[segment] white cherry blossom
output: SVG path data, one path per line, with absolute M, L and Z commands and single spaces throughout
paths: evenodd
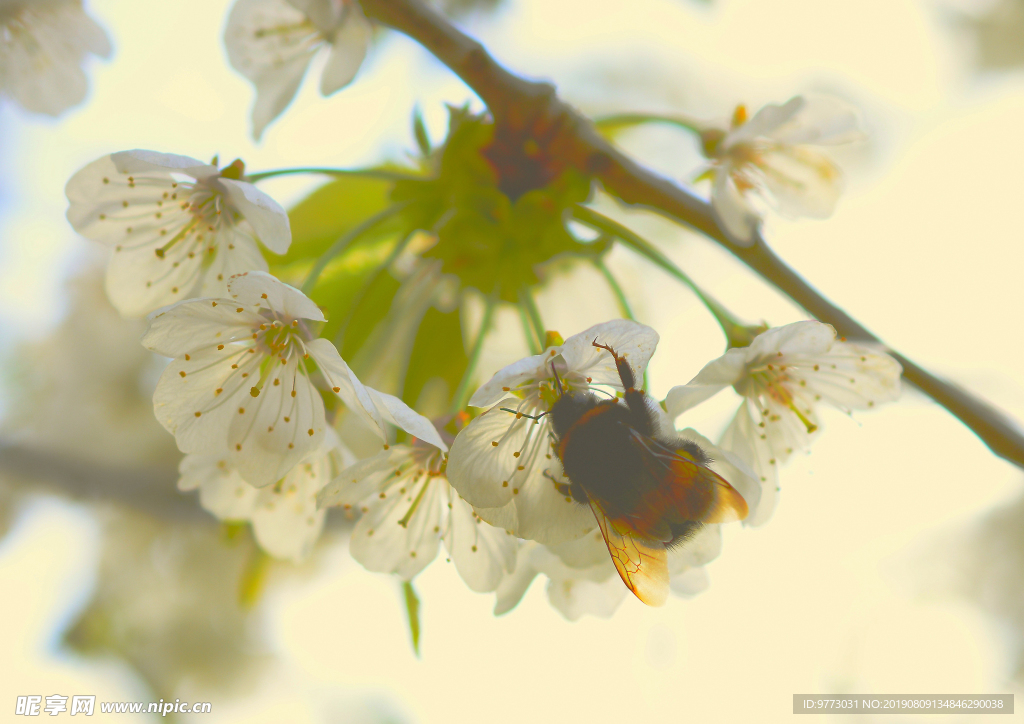
M 192 454 L 184 457 L 179 467 L 179 489 L 183 491 L 198 489 L 201 506 L 221 520 L 250 522 L 256 542 L 271 556 L 298 562 L 307 557 L 322 531 L 326 512 L 316 507 L 317 492 L 342 469 L 354 462 L 355 458 L 337 439 L 330 428 L 325 446 L 294 467 L 272 486 L 256 488 L 249 484 L 232 468 L 227 455 Z
M 502 369 L 472 396 L 469 405 L 489 408 L 462 430 L 453 443 L 447 470 L 449 481 L 482 519 L 517 536 L 553 544 L 575 539 L 594 529 L 596 522 L 589 508 L 575 504 L 559 493 L 550 477 L 561 474 L 561 465 L 552 450 L 549 417 L 527 418 L 548 411 L 558 396 L 553 365 L 566 391 L 586 390 L 597 385 L 621 391 L 621 382 L 612 357 L 605 351 L 591 346 L 594 339 L 611 346 L 628 361 L 637 380 L 643 379 L 643 373 L 660 337 L 652 328 L 627 320 L 615 320 L 594 326 L 535 356 L 527 357 Z M 515 410 L 522 415 L 506 412 L 501 408 Z
M 835 98 L 815 96 L 796 96 L 782 105 L 768 104 L 747 121 L 744 107 L 738 108 L 730 131 L 711 130 L 704 133 L 705 151 L 713 165 L 706 174 L 713 178 L 712 205 L 720 221 L 737 241 L 749 241 L 761 217 L 764 205 L 787 217 L 826 218 L 832 214 L 842 189 L 842 174 L 833 161 L 817 147 L 849 143 L 863 137 L 860 117 L 855 109 Z
M 757 336 L 748 347 L 730 349 L 725 355 L 707 364 L 688 384 L 671 388 L 665 401 L 669 416 L 673 418 L 731 385 L 744 399 L 736 415 L 721 439 L 720 445 L 749 463 L 761 481 L 760 505 L 750 505 L 749 525 L 758 525 L 769 518 L 774 507 L 778 488 L 778 467 L 796 451 L 808 447 L 821 427 L 815 407 L 821 402 L 826 402 L 846 412 L 856 409 L 866 409 L 897 398 L 900 391 L 901 366 L 892 356 L 863 345 L 837 340 L 835 329 L 830 325 L 811 320 L 772 328 Z
M 355 0 L 237 0 L 229 16 L 224 38 L 230 64 L 255 85 L 257 96 L 252 113 L 253 135 L 258 141 L 267 125 L 283 111 L 294 97 L 313 57 L 322 49 L 327 49 L 328 56 L 320 81 L 320 93 L 327 97 L 352 81 L 365 57 L 373 29 Z
M 88 91 L 88 82 L 81 66 L 88 52 L 104 58 L 110 57 L 111 47 L 106 33 L 83 9 L 81 0 L 1 0 L 0 5 L 0 94 L 7 94 L 28 111 L 56 116 L 83 101 Z
M 483 522 L 468 503 L 462 499 L 449 484 L 444 472 L 445 456 L 443 451 L 429 442 L 416 440 L 410 445 L 395 445 L 341 472 L 317 497 L 321 506 L 337 505 L 362 515 L 353 530 L 350 548 L 353 557 L 371 571 L 396 574 L 404 580 L 411 580 L 435 558 L 442 540 L 452 562 L 470 589 L 479 592 L 493 591 L 514 566 L 518 540 L 506 531 Z
M 264 272 L 248 272 L 232 277 L 228 284 L 229 298 L 185 300 L 154 316 L 143 339 L 144 347 L 173 359 L 160 378 L 153 399 L 157 419 L 173 434 L 182 453 L 222 455 L 226 449 L 228 462 L 247 482 L 259 487 L 274 483 L 323 443 L 326 425 L 323 399 L 311 378 L 315 375 L 384 440 L 390 423 L 443 448 L 444 445 L 431 423 L 394 397 L 366 387 L 357 379 L 329 340 L 314 337 L 308 323 L 325 321 L 321 310 L 305 295 Z
M 105 284 L 112 303 L 126 317 L 141 317 L 158 308 L 195 296 L 218 297 L 226 295 L 228 278 L 239 272 L 268 269 L 256 241 L 277 254 L 286 252 L 292 240 L 287 213 L 271 197 L 241 179 L 242 165 L 237 161 L 222 170 L 189 157 L 135 149 L 102 157 L 77 172 L 67 183 L 68 220 L 78 233 L 113 248 Z

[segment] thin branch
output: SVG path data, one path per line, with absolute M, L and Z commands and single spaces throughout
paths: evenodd
M 758 231 L 749 244 L 731 238 L 721 229 L 709 203 L 692 192 L 638 164 L 608 143 L 588 120 L 558 98 L 553 84 L 523 80 L 500 66 L 479 43 L 453 26 L 445 17 L 419 0 L 360 0 L 365 13 L 373 19 L 413 38 L 453 71 L 481 98 L 497 121 L 518 128 L 541 125 L 554 130 L 545 148 L 547 154 L 599 179 L 607 191 L 626 203 L 661 213 L 713 239 L 806 310 L 812 316 L 835 327 L 838 333 L 848 339 L 882 344 L 871 332 L 828 300 L 771 251 Z M 960 419 L 996 454 L 1024 468 L 1024 428 L 980 398 L 933 375 L 890 348 L 889 352 L 903 365 L 904 378 Z
M 4 483 L 14 486 L 23 494 L 57 494 L 69 499 L 86 503 L 111 504 L 127 507 L 166 521 L 207 523 L 220 526 L 222 522 L 200 506 L 195 491 L 183 492 L 177 489 L 178 471 L 175 465 L 113 465 L 72 455 L 45 447 L 0 438 L 0 472 L 4 477 Z M 328 516 L 328 528 L 348 528 L 352 523 L 337 510 Z

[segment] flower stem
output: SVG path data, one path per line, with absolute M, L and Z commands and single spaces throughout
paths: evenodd
M 332 259 L 347 249 L 350 244 L 379 224 L 395 216 L 411 202 L 406 201 L 390 207 L 371 217 L 348 231 L 336 240 L 317 260 L 300 289 L 307 295 L 312 291 L 322 271 Z
M 619 305 L 623 317 L 632 321 L 637 321 L 625 293 L 604 262 L 602 258 L 598 257 L 593 260 L 595 265 L 605 278 Z
M 410 632 L 410 637 L 414 652 L 418 658 L 420 655 L 420 647 L 419 649 L 421 629 L 419 611 L 421 603 L 413 586 L 411 581 L 403 581 L 402 586 L 403 598 L 407 615 L 407 620 Z
M 393 181 L 406 180 L 424 180 L 424 176 L 411 173 L 405 173 L 383 169 L 351 169 L 308 167 L 301 167 L 270 170 L 247 175 L 244 180 L 250 183 L 256 183 L 264 179 L 282 176 L 300 174 L 316 174 L 332 176 L 351 176 Z
M 585 224 L 598 231 L 614 237 L 638 254 L 646 258 L 689 287 L 719 323 L 730 347 L 749 345 L 751 339 L 747 331 L 749 327 L 738 322 L 728 310 L 702 289 L 675 264 L 651 244 L 626 227 L 588 207 L 577 205 L 573 210 L 573 217 L 578 221 Z
M 532 329 L 534 334 L 533 341 L 535 341 L 537 346 L 534 354 L 538 354 L 544 350 L 546 338 L 544 325 L 538 308 L 528 288 L 522 286 L 519 291 L 520 308 L 525 313 L 525 320 L 528 324 L 525 330 L 527 334 L 528 342 L 530 338 L 529 330 Z M 531 343 L 531 350 L 534 345 Z
M 660 123 L 675 126 L 701 136 L 707 128 L 706 124 L 686 116 L 676 114 L 668 115 L 637 113 L 626 113 L 622 114 L 614 114 L 593 119 L 594 126 L 601 131 L 611 131 L 649 123 Z
M 517 307 L 521 324 L 526 342 L 531 355 L 539 354 L 542 350 L 538 343 L 527 313 L 523 306 L 520 303 Z
M 459 413 L 465 406 L 470 396 L 470 388 L 482 350 L 485 337 L 491 325 L 494 310 L 497 303 L 497 295 L 490 295 L 485 300 L 484 313 L 470 352 L 467 365 L 451 403 L 449 414 L 453 416 Z

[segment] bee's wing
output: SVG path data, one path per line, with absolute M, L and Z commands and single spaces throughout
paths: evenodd
M 667 566 L 667 552 L 662 544 L 650 542 L 640 538 L 623 526 L 618 529 L 593 500 L 590 504 L 616 569 L 625 585 L 644 603 L 653 606 L 659 606 L 665 603 L 669 589 L 669 574 Z
M 634 431 L 632 438 L 634 443 L 642 449 L 646 472 L 659 482 L 655 490 L 647 496 L 648 504 L 661 511 L 672 510 L 681 520 L 693 520 L 705 523 L 725 523 L 745 519 L 748 514 L 748 505 L 742 495 L 717 473 L 694 459 L 685 449 L 675 450 L 664 443 Z

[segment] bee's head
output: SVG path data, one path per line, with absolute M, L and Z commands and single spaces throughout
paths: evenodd
M 592 407 L 596 400 L 593 395 L 586 393 L 575 393 L 571 392 L 565 392 L 555 401 L 550 410 L 552 428 L 557 436 L 562 437 L 585 412 Z
M 557 436 L 562 437 L 584 413 L 598 403 L 598 399 L 592 394 L 588 392 L 574 392 L 570 390 L 566 390 L 563 386 L 553 361 L 551 367 L 554 375 L 559 396 L 549 410 L 551 416 L 552 428 Z

